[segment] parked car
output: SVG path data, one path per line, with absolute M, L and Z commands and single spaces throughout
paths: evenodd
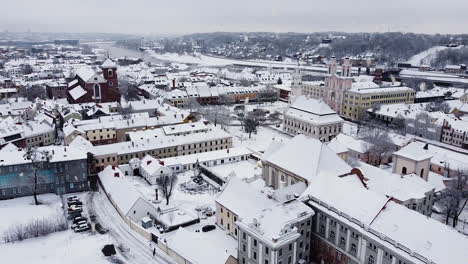
M 82 224 L 75 227 L 74 230 L 76 232 L 82 232 L 87 230 L 91 228 L 90 227 L 88 223 L 84 223 L 86 224 Z
M 69 201 L 73 200 L 77 200 L 78 198 L 76 195 L 75 196 L 71 196 L 67 197 L 68 202 Z
M 87 220 L 83 220 L 81 221 L 80 221 L 76 223 L 72 224 L 71 228 L 74 229 L 78 227 L 88 223 Z
M 73 212 L 68 212 L 68 219 L 72 219 L 71 220 L 75 218 L 83 216 L 81 215 L 81 211 L 71 211 Z
M 73 218 L 73 224 L 75 224 L 81 221 L 87 221 L 87 218 L 82 216 L 78 216 L 78 217 Z
M 79 200 L 70 200 L 72 201 L 68 201 L 68 206 L 70 207 L 72 205 L 82 205 L 83 203 Z
M 80 205 L 71 205 L 68 207 L 68 211 L 72 211 L 80 209 L 82 209 L 82 206 Z
M 206 225 L 202 227 L 202 231 L 204 232 L 208 232 L 213 230 L 217 228 L 216 227 L 215 225 Z

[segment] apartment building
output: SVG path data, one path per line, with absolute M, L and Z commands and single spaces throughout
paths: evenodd
M 150 138 L 139 140 L 104 145 L 94 146 L 88 150 L 95 156 L 94 168 L 101 170 L 109 165 L 117 166 L 128 163 L 131 159 L 136 158 L 143 159 L 147 154 L 159 159 L 161 159 L 218 150 L 232 148 L 232 136 L 221 129 L 214 128 L 208 131 L 191 135 L 179 136 L 167 136 L 159 138 Z
M 302 194 L 303 201 L 310 205 L 316 213 L 313 218 L 312 231 L 312 256 L 314 261 L 318 263 L 347 264 L 397 264 L 462 263 L 468 258 L 468 244 L 464 236 L 444 224 L 396 203 L 390 198 L 366 188 L 364 179 L 356 175 L 350 175 L 345 177 L 322 177 L 309 186 L 307 190 Z M 454 242 L 457 248 L 446 249 L 448 241 Z M 329 186 L 333 186 L 333 193 L 329 191 Z
M 323 92 L 325 83 L 322 81 L 306 81 L 302 82 L 302 95 L 304 95 L 312 98 L 319 99 L 323 98 Z
M 284 113 L 283 130 L 293 134 L 300 134 L 317 139 L 323 142 L 329 141 L 342 131 L 342 127 L 343 121 L 324 101 L 306 97 L 307 96 L 297 96 Z
M 372 82 L 362 82 L 358 83 L 353 83 L 353 87 L 345 92 L 343 103 L 343 111 L 342 115 L 347 118 L 354 120 L 359 120 L 364 112 L 364 111 L 377 105 L 392 104 L 397 104 L 401 103 L 410 104 L 414 103 L 415 91 L 408 87 L 380 87 Z
M 216 224 L 230 235 L 238 240 L 238 263 L 250 264 L 257 263 L 307 263 L 310 259 L 310 230 L 312 222 L 313 210 L 294 198 L 283 203 L 268 197 L 237 177 L 232 177 L 226 185 L 216 200 Z
M 38 186 L 37 190 L 39 194 L 46 193 L 52 193 L 61 194 L 88 190 L 88 176 L 87 157 L 86 152 L 79 149 L 59 146 L 48 146 L 37 148 L 42 153 L 47 153 L 49 157 L 49 161 L 43 161 L 41 167 L 37 172 L 38 178 Z M 33 191 L 34 177 L 34 169 L 30 161 L 24 158 L 25 151 L 20 149 L 9 147 L 1 150 L 0 171 L 0 199 L 6 199 L 32 195 Z

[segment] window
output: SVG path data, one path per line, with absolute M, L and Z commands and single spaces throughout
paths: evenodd
M 243 238 L 245 241 L 246 237 L 246 233 L 243 233 Z
M 111 77 L 113 76 L 113 71 L 114 70 L 110 69 L 108 71 L 108 76 Z
M 356 254 L 357 252 L 356 244 L 353 243 L 351 246 L 350 252 L 353 254 Z
M 278 255 L 281 256 L 282 256 L 282 249 L 279 249 L 279 251 Z
M 374 260 L 375 261 L 373 256 L 371 254 L 368 258 L 368 262 L 366 263 L 370 264 L 374 264 Z
M 101 88 L 99 84 L 94 84 L 93 89 L 94 93 L 94 97 L 97 98 L 101 98 Z
M 254 246 L 257 247 L 257 241 L 258 240 L 254 239 Z

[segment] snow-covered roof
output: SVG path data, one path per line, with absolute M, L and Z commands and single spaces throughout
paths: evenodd
M 84 81 L 86 82 L 92 78 L 95 74 L 95 72 L 91 67 L 87 66 L 79 68 L 75 72 L 75 74 Z
M 152 175 L 162 168 L 164 167 L 164 166 L 160 164 L 159 160 L 156 159 L 149 155 L 147 155 L 141 160 L 140 169 L 141 169 L 146 172 L 150 175 Z
M 427 149 L 425 149 L 425 144 L 424 144 L 420 142 L 412 142 L 398 151 L 393 154 L 399 156 L 409 159 L 417 161 L 420 161 L 432 158 L 434 156 L 428 151 L 429 145 L 427 145 Z
M 84 89 L 80 86 L 76 86 L 76 87 L 68 91 L 68 92 L 74 100 L 76 100 L 80 98 L 86 94 L 87 93 L 85 89 Z
M 347 173 L 351 170 L 350 166 L 344 161 L 334 152 L 323 143 L 316 139 L 306 137 L 302 135 L 298 135 L 286 143 L 277 150 L 263 159 L 266 161 L 295 174 L 296 175 L 310 182 L 312 179 L 321 174 L 335 176 Z M 294 156 L 290 154 L 294 152 Z
M 117 66 L 115 62 L 108 58 L 102 63 L 101 68 L 116 68 Z
M 210 161 L 215 160 L 230 158 L 253 154 L 252 151 L 244 147 L 235 147 L 229 149 L 229 151 L 225 149 L 212 151 L 180 156 L 173 157 L 162 159 L 166 167 L 167 166 L 171 166 L 193 164 L 197 162 L 197 161 L 201 163 Z
M 196 264 L 215 264 L 226 263 L 228 259 L 232 254 L 232 249 L 228 248 L 223 244 L 216 243 L 219 241 L 210 239 L 204 235 L 206 233 L 198 233 L 192 232 L 180 227 L 170 241 L 170 247 L 178 254 L 191 263 Z
M 123 214 L 127 214 L 128 212 L 140 197 L 138 191 L 127 179 L 119 168 L 114 166 L 109 165 L 100 172 L 99 171 L 98 176 L 103 185 L 106 192 L 117 205 Z
M 189 123 L 179 124 L 161 127 L 166 135 L 170 135 L 182 133 L 192 133 L 204 131 L 208 130 L 208 127 L 202 122 L 196 122 L 192 123 Z
M 224 188 L 215 201 L 235 214 L 240 218 L 246 217 L 250 217 L 256 214 L 261 210 L 273 206 L 277 203 L 273 200 L 268 198 L 250 185 L 242 180 L 236 177 L 231 177 L 229 181 L 224 185 Z
M 372 146 L 372 144 L 362 140 L 357 139 L 351 136 L 346 134 L 341 133 L 336 136 L 336 137 L 332 139 L 328 145 L 330 148 L 334 149 L 336 153 L 341 153 L 346 151 L 343 151 L 343 147 L 345 147 L 349 150 L 363 154 L 367 152 Z M 343 152 L 336 152 L 336 150 L 340 150 Z
M 371 188 L 369 189 L 394 198 L 402 202 L 411 200 L 412 199 L 424 199 L 427 193 L 432 191 L 436 188 L 434 186 L 415 174 L 403 175 L 394 174 L 385 170 L 373 166 L 363 162 L 358 161 L 358 167 L 364 176 L 366 184 Z

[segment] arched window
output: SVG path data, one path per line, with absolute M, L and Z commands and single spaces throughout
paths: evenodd
M 423 177 L 424 173 L 424 169 L 421 169 L 420 176 L 421 177 Z
M 407 169 L 408 168 L 404 167 L 402 169 L 402 174 L 405 174 L 403 175 L 407 174 Z
M 113 70 L 112 69 L 108 69 L 108 75 L 109 77 L 113 77 Z
M 94 92 L 94 97 L 97 98 L 101 98 L 101 88 L 99 84 L 94 84 L 93 88 Z
M 374 264 L 374 258 L 371 254 L 368 258 L 368 264 Z

